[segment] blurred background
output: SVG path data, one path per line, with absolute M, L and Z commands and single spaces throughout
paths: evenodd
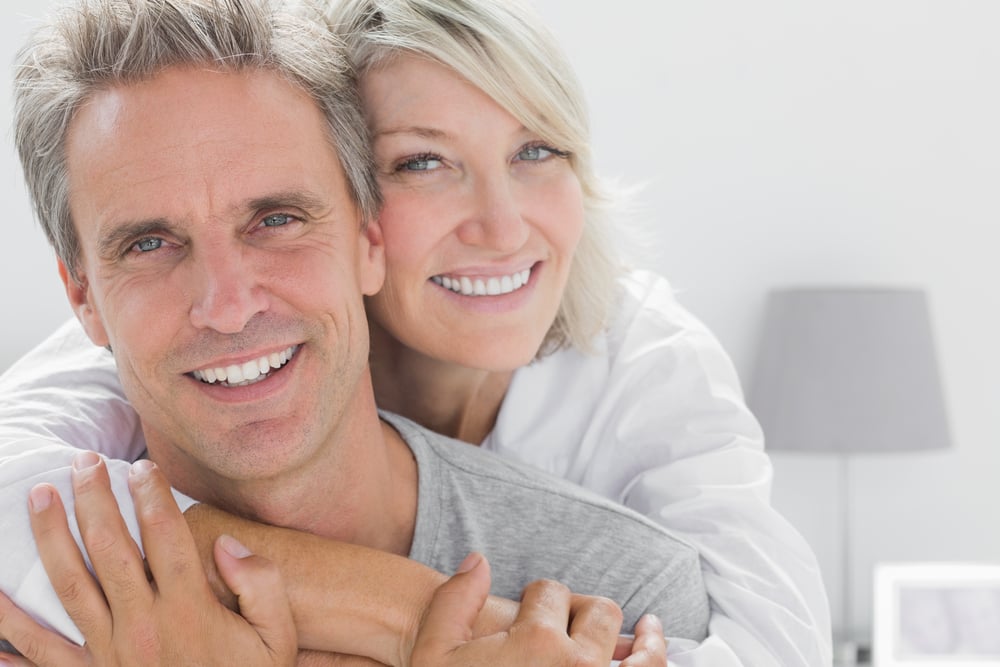
M 843 0 L 836 2 L 709 0 L 690 2 L 655 0 L 535 0 L 535 4 L 576 65 L 591 103 L 595 150 L 602 172 L 626 184 L 643 185 L 636 201 L 651 245 L 641 262 L 670 278 L 683 303 L 711 327 L 730 353 L 747 388 L 754 375 L 768 292 L 780 288 L 881 286 L 925 291 L 951 438 L 948 449 L 852 457 L 847 487 L 837 457 L 775 451 L 774 502 L 815 548 L 826 578 L 835 624 L 842 623 L 845 598 L 858 640 L 870 633 L 872 568 L 879 561 L 942 560 L 1000 561 L 1000 296 L 1000 262 L 995 260 L 1000 239 L 1000 9 L 995 0 Z M 5 144 L 0 159 L 0 192 L 9 218 L 0 249 L 0 370 L 7 366 L 70 315 L 48 246 L 32 217 L 10 140 L 9 65 L 33 19 L 47 12 L 49 1 L 8 0 L 1 25 L 4 103 L 0 109 Z M 852 536 L 846 555 L 841 528 L 846 507 Z M 849 561 L 846 597 L 843 593 L 845 556 Z

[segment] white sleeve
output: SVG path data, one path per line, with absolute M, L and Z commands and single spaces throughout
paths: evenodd
M 502 406 L 497 425 L 483 447 L 526 461 L 620 502 L 660 523 L 670 532 L 699 551 L 711 611 L 708 640 L 697 646 L 680 638 L 669 643 L 671 665 L 678 667 L 813 667 L 832 663 L 829 608 L 817 560 L 803 538 L 770 504 L 772 470 L 759 425 L 745 405 L 734 367 L 716 338 L 676 300 L 666 280 L 639 271 L 622 281 L 625 288 L 615 318 L 593 355 L 566 349 L 518 370 Z
M 677 303 L 665 281 L 660 280 L 645 296 L 635 318 L 612 335 L 615 350 L 606 395 L 622 391 L 608 406 L 605 436 L 620 444 L 615 456 L 630 460 L 621 481 L 619 500 L 655 520 L 698 550 L 711 609 L 709 640 L 696 647 L 681 641 L 671 643 L 670 660 L 677 667 L 813 667 L 832 663 L 829 607 L 818 564 L 805 539 L 770 505 L 772 467 L 764 451 L 762 430 L 745 405 L 734 366 L 713 335 Z
M 134 539 L 140 543 L 132 501 L 126 485 L 130 463 L 144 454 L 145 446 L 137 416 L 123 395 L 111 353 L 92 344 L 74 319 L 64 325 L 0 376 L 0 507 L 5 508 L 0 517 L 0 589 L 25 611 L 79 644 L 83 640 L 51 588 L 37 552 L 30 527 L 27 505 L 29 489 L 44 481 L 56 486 L 67 508 L 71 529 L 80 544 L 73 508 L 73 498 L 69 474 L 72 460 L 78 449 L 90 449 L 106 455 L 115 493 Z M 191 506 L 194 501 L 174 492 L 182 511 Z

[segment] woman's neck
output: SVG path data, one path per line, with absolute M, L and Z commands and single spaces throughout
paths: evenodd
M 492 430 L 513 374 L 512 371 L 488 371 L 434 359 L 406 347 L 376 324 L 371 323 L 371 353 L 370 364 L 376 400 L 379 407 L 408 418 L 438 433 L 479 445 Z

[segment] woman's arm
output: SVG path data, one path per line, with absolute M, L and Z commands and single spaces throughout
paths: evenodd
M 713 607 L 709 640 L 685 657 L 672 658 L 679 666 L 707 664 L 698 654 L 710 655 L 726 646 L 740 662 L 711 660 L 711 664 L 780 664 L 784 666 L 826 664 L 831 660 L 829 608 L 816 558 L 805 540 L 770 504 L 772 470 L 759 425 L 745 405 L 735 369 L 714 335 L 678 304 L 665 281 L 653 281 L 634 319 L 620 331 L 611 382 L 636 401 L 629 409 L 621 411 L 613 429 L 624 448 L 616 454 L 643 463 L 639 469 L 626 470 L 617 490 L 620 501 L 653 519 L 696 548 L 701 554 L 705 584 Z M 649 414 L 656 419 L 632 419 L 629 415 Z
M 6 539 L 0 541 L 0 587 L 19 606 L 80 644 L 83 640 L 52 590 L 34 545 L 26 503 L 30 489 L 41 481 L 53 484 L 66 501 L 69 523 L 81 549 L 70 481 L 71 462 L 80 449 L 93 449 L 109 457 L 106 463 L 118 504 L 134 541 L 141 544 L 133 503 L 127 487 L 130 465 L 145 449 L 137 417 L 123 395 L 111 353 L 92 344 L 75 321 L 67 323 L 0 377 L 0 508 L 0 530 Z M 175 493 L 219 595 L 227 594 L 215 570 L 210 547 L 220 533 L 234 534 L 253 550 L 278 563 L 289 588 L 302 646 L 364 654 L 392 664 L 407 653 L 435 589 L 446 577 L 406 558 L 242 520 Z M 515 604 L 491 598 L 478 629 L 487 632 L 508 627 L 516 612 Z
M 568 349 L 518 371 L 503 405 L 496 429 L 483 446 L 550 470 L 650 517 L 699 551 L 705 584 L 711 602 L 710 637 L 697 647 L 682 641 L 671 641 L 671 663 L 680 666 L 741 667 L 745 665 L 813 666 L 831 661 L 830 623 L 827 599 L 815 557 L 803 538 L 770 504 L 772 470 L 759 425 L 746 406 L 733 365 L 715 337 L 677 302 L 667 281 L 641 271 L 625 279 L 620 308 L 594 355 Z
M 410 559 L 365 547 L 327 540 L 310 534 L 264 525 L 238 518 L 206 505 L 197 505 L 184 513 L 214 590 L 231 607 L 234 600 L 215 569 L 211 548 L 219 534 L 233 535 L 251 550 L 277 564 L 287 587 L 298 632 L 300 647 L 366 656 L 391 665 L 409 665 L 409 656 L 425 613 L 438 587 L 447 580 L 446 576 Z M 517 614 L 517 604 L 490 596 L 475 627 L 475 636 L 490 634 L 509 627 Z

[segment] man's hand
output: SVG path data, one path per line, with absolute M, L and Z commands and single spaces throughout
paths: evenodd
M 517 617 L 508 631 L 473 639 L 472 627 L 487 597 L 490 584 L 489 564 L 480 554 L 470 554 L 453 577 L 438 588 L 416 640 L 411 658 L 411 667 L 526 665 L 558 666 L 563 665 L 607 667 L 614 654 L 622 619 L 621 610 L 612 602 L 604 598 L 574 595 L 563 585 L 549 581 L 534 582 L 525 589 Z
M 64 507 L 55 489 L 43 484 L 32 490 L 29 504 L 32 526 L 43 564 L 63 605 L 86 639 L 85 648 L 76 647 L 34 623 L 5 599 L 0 600 L 0 632 L 30 661 L 41 667 L 73 665 L 239 665 L 243 667 L 295 664 L 296 634 L 288 601 L 277 569 L 266 560 L 255 556 L 234 539 L 223 535 L 216 541 L 214 553 L 219 573 L 238 598 L 240 615 L 227 609 L 217 601 L 208 584 L 192 536 L 158 469 L 149 461 L 136 462 L 129 483 L 146 552 L 145 564 L 118 511 L 104 463 L 90 452 L 80 454 L 74 464 L 73 480 L 78 526 L 98 579 L 92 579 L 68 528 Z

